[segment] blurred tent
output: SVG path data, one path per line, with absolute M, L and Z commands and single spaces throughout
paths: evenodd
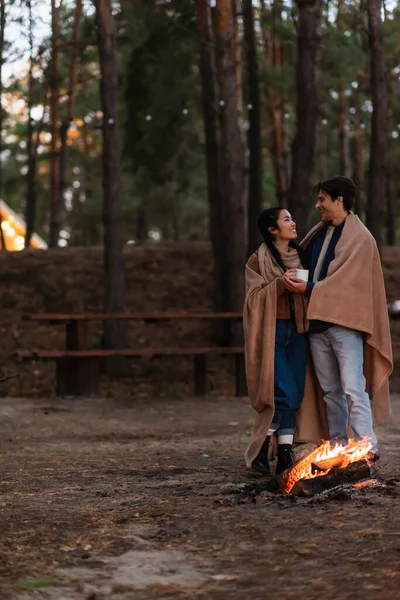
M 3 239 L 5 244 L 5 249 L 11 251 L 19 251 L 25 248 L 25 241 L 26 225 L 23 219 L 16 214 L 3 200 L 0 200 L 0 206 L 1 226 L 3 234 L 0 238 L 1 247 L 3 247 Z M 34 233 L 31 238 L 31 248 L 47 249 L 47 244 L 41 237 Z

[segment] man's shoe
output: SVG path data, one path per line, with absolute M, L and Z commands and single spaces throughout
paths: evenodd
M 257 472 L 265 475 L 269 475 L 271 473 L 269 464 L 268 459 L 268 451 L 271 437 L 267 436 L 261 448 L 259 453 L 252 463 L 252 469 Z
M 275 475 L 279 475 L 288 468 L 294 465 L 295 459 L 291 444 L 279 444 L 278 447 L 278 456 Z

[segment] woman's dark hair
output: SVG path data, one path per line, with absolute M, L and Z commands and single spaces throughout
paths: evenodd
M 284 208 L 279 206 L 266 209 L 260 214 L 258 221 L 258 228 L 263 238 L 275 261 L 282 270 L 286 272 L 287 268 L 283 261 L 280 253 L 274 242 L 274 238 L 269 229 L 271 227 L 279 229 L 279 227 L 277 223 L 281 212 Z M 293 247 L 298 253 L 303 266 L 305 266 L 305 253 L 294 241 L 290 241 L 289 246 Z
M 314 195 L 317 195 L 321 190 L 330 195 L 333 202 L 339 197 L 343 197 L 343 203 L 344 209 L 348 212 L 352 209 L 354 202 L 356 190 L 356 186 L 352 179 L 341 176 L 337 176 L 320 182 L 313 188 Z

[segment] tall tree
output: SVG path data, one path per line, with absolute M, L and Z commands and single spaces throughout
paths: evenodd
M 236 70 L 236 97 L 239 125 L 242 132 L 243 126 L 243 73 L 242 42 L 240 29 L 238 19 L 240 13 L 241 15 L 240 0 L 232 0 L 233 26 L 234 51 Z
M 231 0 L 216 0 L 215 13 L 215 32 L 217 49 L 217 77 L 221 110 L 220 122 L 221 130 L 222 179 L 224 187 L 221 220 L 222 224 L 221 231 L 223 258 L 225 262 L 227 282 L 223 297 L 226 310 L 240 311 L 243 305 L 244 291 L 244 264 L 246 256 L 245 215 L 245 175 L 243 167 L 243 147 L 236 103 L 236 73 L 234 53 L 234 37 L 232 4 Z M 234 324 L 229 342 L 234 343 L 240 343 L 242 336 L 240 328 Z
M 3 70 L 5 47 L 5 31 L 6 19 L 5 0 L 0 0 L 0 195 L 2 191 L 2 142 L 3 120 L 3 105 L 2 101 L 3 89 Z
M 102 121 L 103 149 L 102 153 L 103 173 L 103 217 L 104 239 L 104 310 L 108 313 L 121 313 L 124 309 L 124 269 L 120 211 L 121 199 L 120 152 L 120 141 L 118 107 L 118 83 L 115 30 L 112 17 L 110 0 L 94 0 L 96 11 L 96 22 L 98 37 L 98 43 L 100 70 L 100 93 L 103 116 Z M 104 322 L 104 344 L 106 348 L 120 348 L 124 346 L 125 340 L 125 333 L 122 321 L 112 320 Z M 109 371 L 119 371 L 123 366 L 121 361 L 111 361 Z
M 321 15 L 322 4 L 321 0 L 296 0 L 298 12 L 297 51 L 296 85 L 297 97 L 296 120 L 296 132 L 292 149 L 292 167 L 291 190 L 289 201 L 289 207 L 297 222 L 299 234 L 305 234 L 310 224 L 310 201 L 311 183 L 314 167 L 318 113 L 317 74 L 317 59 L 320 42 L 318 31 Z
M 82 0 L 76 0 L 73 26 L 70 45 L 68 81 L 67 96 L 67 100 L 65 114 L 60 126 L 59 175 L 59 207 L 62 214 L 64 207 L 64 196 L 67 159 L 67 142 L 69 129 L 74 117 L 75 99 L 75 91 L 77 76 L 77 70 L 79 54 L 79 40 L 80 24 L 82 13 Z
M 349 141 L 347 119 L 347 110 L 345 88 L 342 75 L 341 77 L 340 75 L 338 85 L 338 120 L 339 142 L 339 170 L 340 174 L 346 177 L 350 177 L 350 166 Z M 343 35 L 344 27 L 344 18 L 345 4 L 344 0 L 338 0 L 337 11 L 337 28 Z
M 2 103 L 3 85 L 3 74 L 2 69 L 4 61 L 5 41 L 6 9 L 5 11 L 6 0 L 0 0 L 0 196 L 2 193 L 3 177 L 2 154 L 2 142 L 3 120 L 3 107 Z M 0 214 L 0 233 L 1 249 L 6 249 L 6 245 L 4 233 L 1 225 L 2 219 Z
M 243 18 L 247 65 L 247 85 L 248 89 L 247 96 L 250 108 L 249 116 L 248 146 L 250 151 L 249 164 L 248 191 L 248 255 L 255 251 L 260 241 L 257 224 L 257 220 L 262 208 L 262 161 L 261 128 L 260 87 L 256 36 L 254 22 L 254 10 L 252 0 L 243 0 Z
M 284 62 L 284 56 L 281 38 L 283 0 L 273 0 L 272 7 L 272 24 L 269 28 L 266 23 L 267 10 L 265 0 L 261 0 L 261 24 L 268 75 L 268 81 L 265 87 L 268 118 L 271 134 L 271 155 L 274 173 L 276 194 L 278 204 L 283 207 L 287 207 L 289 182 L 288 149 L 288 142 L 286 116 L 287 111 L 285 95 L 281 92 L 276 84 L 277 78 L 281 79 Z
M 61 207 L 59 201 L 59 165 L 58 142 L 58 114 L 59 92 L 59 49 L 60 17 L 60 5 L 57 6 L 56 0 L 51 0 L 51 21 L 52 25 L 51 42 L 51 55 L 49 67 L 49 87 L 50 99 L 49 103 L 50 107 L 50 129 L 51 137 L 50 160 L 50 220 L 49 243 L 49 247 L 57 247 L 59 238 L 59 234 L 61 227 Z
M 365 129 L 363 129 L 363 118 L 361 106 L 361 95 L 365 90 L 365 74 L 363 70 L 359 70 L 358 76 L 356 92 L 353 99 L 354 113 L 352 117 L 353 128 L 352 147 L 353 179 L 356 185 L 356 194 L 354 210 L 363 221 L 365 217 L 365 202 L 364 195 L 365 181 Z
M 224 271 L 221 259 L 223 248 L 221 242 L 221 218 L 223 203 L 221 173 L 221 157 L 219 145 L 219 131 L 218 106 L 216 89 L 215 68 L 210 10 L 208 0 L 196 0 L 197 30 L 200 45 L 199 50 L 200 62 L 199 67 L 201 80 L 203 120 L 204 125 L 208 199 L 209 211 L 209 230 L 213 251 L 214 275 L 214 311 L 221 311 L 223 307 L 224 283 Z
M 27 166 L 28 170 L 26 179 L 27 183 L 25 213 L 26 224 L 25 243 L 26 248 L 30 245 L 31 239 L 35 229 L 36 209 L 37 198 L 36 187 L 36 156 L 34 138 L 35 124 L 32 113 L 34 98 L 34 79 L 33 75 L 34 61 L 33 15 L 32 8 L 32 0 L 27 0 L 28 15 L 29 47 L 29 51 L 30 55 L 29 60 L 27 110 L 28 114 L 27 133 Z
M 328 176 L 328 165 L 327 167 L 328 159 L 328 142 L 327 121 L 324 109 L 323 107 L 320 107 L 320 117 L 318 125 L 318 156 L 319 160 L 318 169 L 318 177 L 321 179 L 326 179 Z
M 381 247 L 384 221 L 384 205 L 382 199 L 385 195 L 387 181 L 385 168 L 387 151 L 387 122 L 388 110 L 386 74 L 381 17 L 382 0 L 368 0 L 368 15 L 370 62 L 370 86 L 373 109 L 371 128 L 369 176 L 367 214 L 367 225 L 374 237 L 379 248 Z
M 396 203 L 392 188 L 392 183 L 391 170 L 388 164 L 387 171 L 386 188 L 385 193 L 387 200 L 386 225 L 386 244 L 389 246 L 396 246 L 396 235 L 397 231 L 396 222 Z

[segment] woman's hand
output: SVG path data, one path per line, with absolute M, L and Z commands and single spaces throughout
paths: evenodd
M 296 278 L 297 269 L 293 268 L 292 269 L 288 269 L 285 273 L 285 275 L 289 276 L 291 278 Z
M 301 280 L 296 277 L 296 269 L 291 269 L 286 271 L 284 275 L 284 284 L 287 290 L 293 293 L 298 294 L 304 294 L 306 290 L 307 285 L 305 281 Z

